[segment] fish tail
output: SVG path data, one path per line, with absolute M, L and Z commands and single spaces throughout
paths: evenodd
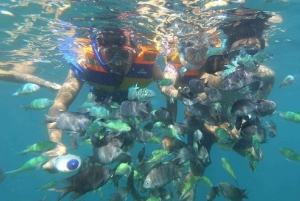
M 14 93 L 13 92 L 12 96 L 19 96 L 19 92 L 18 91 Z
M 63 187 L 61 188 L 53 188 L 47 189 L 51 191 L 61 192 L 61 193 L 57 200 L 59 201 L 69 193 L 73 190 L 69 187 Z
M 29 153 L 25 150 L 23 151 L 15 153 L 17 154 L 21 154 L 23 156 L 27 153 Z
M 13 178 L 20 172 L 18 170 L 15 170 L 11 171 L 5 172 L 5 174 L 12 174 L 11 177 L 12 178 Z

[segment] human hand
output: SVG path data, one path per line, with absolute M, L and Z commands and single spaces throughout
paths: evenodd
M 163 86 L 162 88 L 161 86 L 161 91 L 165 96 L 170 97 L 176 99 L 178 99 L 179 91 L 173 86 Z
M 47 163 L 43 165 L 43 169 L 48 172 L 51 173 L 55 173 L 59 172 L 55 169 L 54 164 L 55 159 L 56 161 L 56 157 L 61 156 L 66 154 L 67 150 L 66 146 L 60 143 L 53 149 L 42 154 L 45 156 L 50 156 L 51 158 Z

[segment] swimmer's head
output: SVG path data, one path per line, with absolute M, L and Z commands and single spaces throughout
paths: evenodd
M 191 38 L 193 39 L 186 40 L 181 42 L 179 46 L 179 58 L 181 63 L 188 69 L 199 70 L 204 63 L 208 56 L 207 55 L 208 46 L 206 42 L 201 39 L 197 38 Z
M 246 38 L 244 39 L 240 39 L 232 43 L 232 45 L 228 48 L 228 52 L 229 58 L 232 58 L 238 55 L 239 55 L 241 50 L 245 51 L 246 53 L 250 55 L 254 55 L 260 50 L 264 49 L 265 45 L 265 43 L 264 39 L 252 38 Z

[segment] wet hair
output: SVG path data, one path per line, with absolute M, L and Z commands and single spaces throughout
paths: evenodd
M 260 50 L 265 47 L 265 40 L 263 39 L 263 35 L 265 30 L 269 29 L 270 26 L 266 23 L 271 16 L 271 15 L 263 11 L 252 10 L 245 8 L 238 8 L 240 9 L 235 9 L 227 11 L 227 15 L 231 15 L 232 16 L 218 27 L 223 30 L 224 33 L 227 37 L 227 48 L 230 49 L 232 48 L 233 44 L 240 40 L 245 41 L 244 39 L 249 40 L 247 41 L 254 40 L 250 38 L 256 38 L 259 43 Z
M 98 34 L 96 39 L 98 44 L 98 46 L 126 46 L 135 47 L 135 45 L 131 37 L 131 34 L 125 34 L 126 31 L 118 28 L 104 28 L 106 29 L 101 29 Z M 129 30 L 128 32 L 130 32 Z

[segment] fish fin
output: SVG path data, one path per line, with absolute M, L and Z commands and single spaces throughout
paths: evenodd
M 85 193 L 78 192 L 74 192 L 71 197 L 70 200 L 71 201 L 73 201 L 79 197 L 85 194 Z
M 20 171 L 18 169 L 16 170 L 5 172 L 5 174 L 12 174 L 11 177 L 12 178 L 14 178 Z
M 58 192 L 61 192 L 61 194 L 58 198 L 57 201 L 59 201 L 68 194 L 72 191 L 73 191 L 72 186 L 68 186 L 70 187 L 56 188 L 54 188 L 50 189 Z

